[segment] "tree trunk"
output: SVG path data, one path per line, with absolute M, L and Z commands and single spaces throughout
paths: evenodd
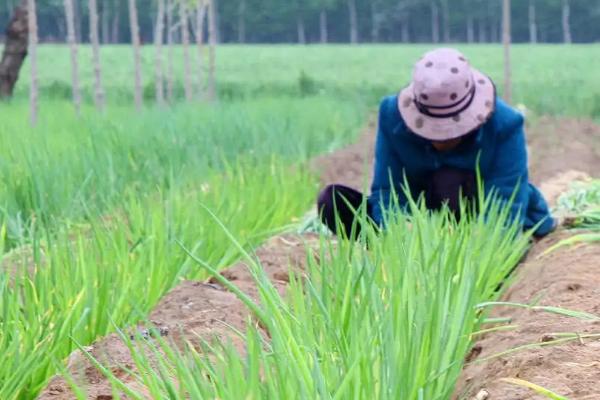
M 297 27 L 298 43 L 302 45 L 306 44 L 306 40 L 305 27 L 303 16 L 301 15 L 301 11 L 298 11 L 297 18 L 296 17 Z
M 379 42 L 380 38 L 381 26 L 381 16 L 378 5 L 375 1 L 371 1 L 371 42 L 375 43 Z
M 500 31 L 502 27 L 502 25 L 498 23 L 498 19 L 495 14 L 493 10 L 491 11 L 490 36 L 490 41 L 493 43 L 497 43 L 501 41 L 501 35 L 502 35 Z
M 79 4 L 79 1 L 75 0 L 74 2 L 72 1 L 73 16 L 74 24 L 74 30 L 75 40 L 78 44 L 82 42 L 82 23 L 81 12 Z
M 37 124 L 38 104 L 38 82 L 37 59 L 37 54 L 38 32 L 35 0 L 27 0 L 28 28 L 28 43 L 29 41 L 28 51 L 30 59 L 30 71 L 31 75 L 30 90 L 30 120 L 32 125 Z
M 398 5 L 399 14 L 400 18 L 400 25 L 401 41 L 404 43 L 410 43 L 410 28 L 409 23 L 410 19 L 409 8 L 408 10 L 409 5 L 406 0 L 401 0 Z
M 484 17 L 480 17 L 478 21 L 478 34 L 479 40 L 478 38 L 479 43 L 487 43 L 486 24 Z
M 350 37 L 350 43 L 354 44 L 358 44 L 358 26 L 357 15 L 356 0 L 348 0 L 349 17 Z
M 571 44 L 572 40 L 570 24 L 570 0 L 562 0 L 562 25 L 564 41 L 565 44 Z
M 167 57 L 167 102 L 172 103 L 174 99 L 174 52 L 173 23 L 173 0 L 167 0 L 166 7 L 167 5 L 167 10 L 166 14 L 167 20 Z
M 116 4 L 114 10 L 112 23 L 111 36 L 112 36 L 111 43 L 115 44 L 119 42 L 120 36 L 120 13 L 118 8 Z
M 23 0 L 21 5 L 16 7 L 6 30 L 6 39 L 1 61 L 0 62 L 0 99 L 6 99 L 12 97 L 14 87 L 18 79 L 21 68 L 24 60 L 27 55 L 28 45 L 28 6 L 27 2 Z
M 102 5 L 101 10 L 101 28 L 102 44 L 108 44 L 110 40 L 109 34 L 110 10 L 109 6 L 110 2 L 105 1 L 100 4 Z
M 324 44 L 328 42 L 328 30 L 327 17 L 327 13 L 324 9 L 320 11 L 319 19 L 320 31 L 320 41 L 323 45 Z
M 512 93 L 511 70 L 511 56 L 510 52 L 511 40 L 511 0 L 503 0 L 503 34 L 504 56 L 504 98 L 506 102 L 510 104 L 512 101 Z
M 221 25 L 220 20 L 220 16 L 217 3 L 217 0 L 213 0 L 214 6 L 215 4 L 214 11 L 214 20 L 215 30 L 214 28 L 215 36 L 214 34 L 215 40 L 215 44 L 217 44 L 221 43 L 222 39 Z
M 216 0 L 208 0 L 208 23 L 209 27 L 208 31 L 209 49 L 209 59 L 208 82 L 208 97 L 210 101 L 214 101 L 217 99 L 216 84 L 216 55 L 217 33 L 217 23 L 216 18 L 217 14 L 216 9 Z
M 443 39 L 445 43 L 449 43 L 450 41 L 450 22 L 449 7 L 448 0 L 442 0 L 442 8 L 443 30 Z
M 131 39 L 133 47 L 134 65 L 134 102 L 137 110 L 141 110 L 143 104 L 142 95 L 141 59 L 140 48 L 140 41 L 138 20 L 136 0 L 129 0 L 129 7 L 130 29 Z
M 535 44 L 538 42 L 537 35 L 536 8 L 535 5 L 535 0 L 530 0 L 529 3 L 528 11 L 529 29 L 529 33 L 530 43 Z
M 401 39 L 403 43 L 409 43 L 410 41 L 410 28 L 409 23 L 410 19 L 409 16 L 408 11 L 404 10 L 401 19 Z
M 64 5 L 67 27 L 67 39 L 70 49 L 71 72 L 72 82 L 72 96 L 76 112 L 79 116 L 81 105 L 81 96 L 79 82 L 78 59 L 78 52 L 75 28 L 74 13 L 73 0 L 64 0 Z
M 66 38 L 67 34 L 65 29 L 66 25 L 64 15 L 57 15 L 55 19 L 56 24 L 57 36 L 59 38 Z
M 544 29 L 540 29 L 539 32 L 539 42 L 543 43 L 547 42 L 548 37 L 547 32 L 548 31 Z
M 439 13 L 439 8 L 437 3 L 436 0 L 432 0 L 431 3 L 432 35 L 432 42 L 435 43 L 439 43 L 440 37 Z
M 102 77 L 100 55 L 100 50 L 98 30 L 98 21 L 97 4 L 96 0 L 89 0 L 90 30 L 90 40 L 92 47 L 92 61 L 94 72 L 94 80 L 95 84 L 94 89 L 94 99 L 96 107 L 101 112 L 104 108 L 104 92 L 102 82 Z
M 246 0 L 240 0 L 238 10 L 238 42 L 241 43 L 245 43 L 246 41 L 246 25 L 245 21 L 246 7 Z
M 180 24 L 183 52 L 184 92 L 186 101 L 191 102 L 193 99 L 193 85 L 191 77 L 191 66 L 189 50 L 190 39 L 189 38 L 189 27 L 187 6 L 185 2 L 181 2 L 179 5 L 180 17 Z
M 206 5 L 205 0 L 198 0 L 198 3 L 196 13 L 197 20 L 196 27 L 196 38 L 198 53 L 198 97 L 200 101 L 204 99 L 205 82 L 204 71 L 204 25 L 206 17 Z
M 467 16 L 467 42 L 470 44 L 474 43 L 475 41 L 474 23 L 474 19 L 471 11 L 470 10 Z
M 163 69 L 163 63 L 162 48 L 164 32 L 164 21 L 165 17 L 164 0 L 158 0 L 158 6 L 154 37 L 155 47 L 156 52 L 155 55 L 155 94 L 156 100 L 159 106 L 164 106 L 164 92 Z

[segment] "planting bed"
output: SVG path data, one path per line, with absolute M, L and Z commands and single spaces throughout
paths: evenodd
M 482 390 L 488 391 L 491 399 L 513 400 L 533 398 L 540 399 L 524 388 L 500 382 L 501 378 L 514 377 L 535 383 L 571 399 L 597 399 L 600 392 L 600 338 L 584 338 L 554 345 L 550 342 L 563 338 L 556 333 L 576 333 L 587 335 L 600 333 L 600 321 L 592 321 L 542 312 L 512 307 L 502 307 L 494 312 L 494 316 L 511 318 L 510 324 L 518 326 L 513 330 L 492 333 L 482 338 L 475 346 L 471 364 L 465 369 L 456 394 L 461 394 L 465 391 L 473 397 Z M 550 237 L 537 244 L 520 270 L 516 282 L 505 295 L 505 301 L 529 304 L 533 302 L 543 306 L 555 306 L 600 315 L 600 276 L 598 269 L 600 262 L 600 246 L 592 245 L 564 248 L 553 254 L 540 258 L 540 253 L 565 235 L 564 231 Z M 547 347 L 532 347 L 479 363 L 478 360 L 521 346 L 531 344 L 547 344 Z
M 240 338 L 232 333 L 231 327 L 244 331 L 248 316 L 248 310 L 235 295 L 214 282 L 185 281 L 174 289 L 164 297 L 149 317 L 149 321 L 159 327 L 165 328 L 165 333 L 176 338 L 182 333 L 191 339 L 195 334 L 207 339 L 214 337 L 229 340 L 240 351 L 244 350 Z M 257 250 L 256 254 L 267 271 L 268 275 L 277 287 L 283 290 L 287 283 L 288 265 L 302 266 L 306 257 L 305 243 L 311 240 L 311 236 L 302 238 L 296 235 L 283 235 L 271 239 Z M 70 358 L 70 369 L 76 379 L 86 387 L 88 398 L 101 400 L 112 398 L 111 385 L 97 369 L 90 365 L 89 361 L 76 351 Z M 133 383 L 133 379 L 128 380 L 125 372 L 118 373 L 120 367 L 133 368 L 133 361 L 126 346 L 117 334 L 113 334 L 98 343 L 88 348 L 96 358 L 113 367 L 113 371 L 128 384 Z M 256 289 L 253 280 L 244 264 L 240 262 L 222 273 L 250 296 L 256 297 Z M 75 399 L 66 381 L 61 378 L 55 378 L 38 398 L 43 399 Z M 138 329 L 143 330 L 144 326 L 140 325 Z
M 194 281 L 183 282 L 164 297 L 148 318 L 150 323 L 164 328 L 168 335 L 178 337 L 182 333 L 190 338 L 196 334 L 207 339 L 213 337 L 229 340 L 240 351 L 244 351 L 243 344 L 240 338 L 232 333 L 231 327 L 243 331 L 249 315 L 248 310 L 236 296 L 212 280 L 204 282 Z M 372 120 L 357 142 L 335 152 L 316 157 L 311 164 L 313 170 L 320 174 L 323 184 L 340 183 L 356 187 L 363 187 L 365 168 L 370 169 L 370 160 L 373 156 L 374 123 Z M 311 242 L 317 247 L 318 238 L 311 234 L 302 235 L 288 234 L 271 238 L 256 251 L 256 255 L 272 281 L 281 292 L 288 283 L 288 269 L 290 265 L 302 269 L 306 259 L 306 250 Z M 71 356 L 68 364 L 73 377 L 85 388 L 88 398 L 100 400 L 112 398 L 112 388 L 110 382 L 77 350 Z M 127 383 L 135 385 L 133 378 L 128 381 L 127 374 L 121 369 L 133 367 L 133 360 L 126 346 L 117 334 L 112 334 L 93 346 L 86 347 L 96 358 L 112 367 L 113 372 Z M 222 272 L 224 275 L 252 298 L 257 298 L 257 290 L 253 279 L 244 262 L 240 262 Z M 55 377 L 40 395 L 38 399 L 76 399 L 67 382 L 63 377 Z M 138 330 L 144 330 L 145 326 L 139 325 Z
M 600 341 L 588 339 L 542 348 L 526 349 L 484 362 L 482 358 L 522 345 L 553 340 L 552 332 L 600 333 L 600 323 L 512 308 L 503 308 L 495 311 L 498 315 L 511 318 L 517 329 L 485 335 L 477 343 L 457 388 L 456 395 L 470 397 L 487 390 L 490 399 L 525 399 L 537 398 L 525 389 L 498 382 L 499 378 L 518 377 L 539 384 L 574 399 L 592 399 L 594 393 L 600 393 L 600 356 Z M 600 248 L 590 246 L 566 249 L 544 258 L 537 258 L 543 250 L 567 233 L 560 232 L 536 244 L 519 272 L 517 281 L 506 293 L 505 300 L 526 303 L 538 298 L 541 304 L 600 314 L 600 276 L 596 269 L 600 262 Z M 236 296 L 214 281 L 185 281 L 164 297 L 149 317 L 150 322 L 165 329 L 161 333 L 178 339 L 181 333 L 187 337 L 195 335 L 208 339 L 215 336 L 232 342 L 240 351 L 244 351 L 240 338 L 231 333 L 233 328 L 244 331 L 249 315 L 247 309 Z M 600 165 L 600 154 L 594 145 L 600 142 L 600 127 L 586 120 L 561 120 L 542 118 L 529 131 L 533 180 L 538 183 L 544 182 L 543 188 L 552 199 L 564 188 L 566 179 L 550 181 L 556 173 L 574 168 L 593 175 Z M 360 189 L 368 178 L 364 176 L 365 167 L 370 170 L 373 139 L 372 123 L 357 144 L 328 155 L 317 157 L 312 165 L 321 172 L 323 183 L 340 182 Z M 288 284 L 288 265 L 302 269 L 306 259 L 306 247 L 317 247 L 318 239 L 312 235 L 287 234 L 271 238 L 257 250 L 256 254 L 270 279 L 281 292 Z M 125 370 L 135 366 L 128 349 L 117 335 L 111 335 L 89 348 L 94 356 L 106 365 L 124 382 L 136 386 Z M 69 369 L 78 383 L 85 387 L 88 398 L 100 400 L 113 399 L 111 383 L 77 351 L 69 359 Z M 239 263 L 222 273 L 250 296 L 256 298 L 257 292 L 253 279 L 243 264 Z M 64 378 L 54 378 L 41 395 L 40 399 L 71 399 L 75 397 Z M 570 138 L 564 140 L 567 131 Z

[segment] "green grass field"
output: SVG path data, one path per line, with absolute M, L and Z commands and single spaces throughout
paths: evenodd
M 143 196 L 151 191 L 191 182 L 199 183 L 227 167 L 234 168 L 239 158 L 255 164 L 269 163 L 274 156 L 281 165 L 305 161 L 313 155 L 336 148 L 352 139 L 365 118 L 363 107 L 356 102 L 337 104 L 332 99 L 316 97 L 311 99 L 265 98 L 255 101 L 225 102 L 215 105 L 182 105 L 170 110 L 150 109 L 134 116 L 130 107 L 112 106 L 100 116 L 92 109 L 86 109 L 80 119 L 76 117 L 71 105 L 63 100 L 43 101 L 41 117 L 37 127 L 31 128 L 26 118 L 27 110 L 17 103 L 0 109 L 0 137 L 2 162 L 0 166 L 0 202 L 2 209 L 0 220 L 7 223 L 9 242 L 22 240 L 34 215 L 37 223 L 55 225 L 66 219 L 73 221 L 104 212 L 120 204 L 124 193 L 131 191 Z
M 39 51 L 41 99 L 39 124 L 32 128 L 28 121 L 28 64 L 23 70 L 14 101 L 0 105 L 0 243 L 3 252 L 0 285 L 0 399 L 33 399 L 78 344 L 85 345 L 108 333 L 144 318 L 165 292 L 185 278 L 206 277 L 206 269 L 189 259 L 180 243 L 213 268 L 220 269 L 234 262 L 245 250 L 297 220 L 310 208 L 318 188 L 315 177 L 300 167 L 313 155 L 333 150 L 354 139 L 383 95 L 395 92 L 407 82 L 412 64 L 427 47 L 419 46 L 300 47 L 280 46 L 222 46 L 218 52 L 219 103 L 176 104 L 163 110 L 153 105 L 153 56 L 151 47 L 144 47 L 145 110 L 135 113 L 132 104 L 132 49 L 123 46 L 103 48 L 104 79 L 109 106 L 101 115 L 91 105 L 92 83 L 89 48 L 80 51 L 82 82 L 87 101 L 80 118 L 75 115 L 70 99 L 68 51 L 65 46 L 42 46 Z M 288 386 L 275 387 L 235 370 L 210 369 L 189 352 L 164 364 L 171 375 L 173 366 L 195 364 L 202 376 L 209 371 L 224 387 L 182 376 L 182 399 L 191 393 L 233 398 L 300 393 L 306 398 L 363 398 L 370 391 L 382 398 L 436 399 L 448 398 L 470 342 L 468 336 L 482 324 L 470 311 L 461 326 L 461 312 L 496 295 L 489 290 L 504 278 L 488 269 L 500 254 L 508 271 L 524 247 L 523 238 L 504 239 L 493 226 L 486 228 L 479 219 L 457 225 L 444 215 L 432 217 L 417 211 L 421 232 L 397 227 L 397 241 L 383 241 L 371 252 L 345 244 L 322 269 L 314 264 L 311 284 L 321 288 L 304 297 L 306 287 L 297 286 L 290 304 L 264 287 L 273 302 L 262 306 L 266 325 L 280 341 L 263 351 L 254 346 L 254 362 L 278 383 L 295 376 Z M 591 46 L 515 46 L 515 99 L 537 113 L 600 117 L 600 77 L 593 68 L 600 59 L 600 50 Z M 490 74 L 501 88 L 501 52 L 498 46 L 461 47 L 474 64 Z M 416 266 L 441 268 L 453 284 L 440 280 L 430 285 L 431 301 L 418 305 L 414 315 L 405 303 L 436 271 Z M 424 236 L 441 228 L 459 231 L 460 240 L 440 232 L 434 244 L 423 245 Z M 416 365 L 420 368 L 394 382 L 390 375 L 394 369 Z M 366 312 L 380 319 L 360 330 L 358 323 Z M 228 352 L 218 354 L 243 369 L 246 361 Z M 329 267 L 341 274 L 328 287 L 323 281 Z M 269 352 L 283 351 L 292 342 L 295 352 L 279 359 Z M 343 303 L 327 304 L 328 293 L 338 293 Z M 228 234 L 202 207 L 208 207 L 229 230 Z M 457 327 L 446 336 L 438 335 L 447 322 Z M 423 340 L 412 353 L 405 351 L 418 336 Z M 404 288 L 398 296 L 385 297 L 394 286 Z M 309 325 L 312 314 L 323 313 L 316 326 Z M 311 331 L 305 342 L 298 337 L 307 325 Z M 389 277 L 377 267 L 392 263 Z M 384 393 L 383 382 L 393 384 L 394 391 Z M 255 332 L 248 344 L 262 345 Z M 379 374 L 368 375 L 372 364 L 379 368 Z M 352 266 L 350 275 L 340 273 L 348 263 Z M 233 391 L 231 381 L 245 382 Z M 480 237 L 486 237 L 485 246 L 477 248 Z M 321 354 L 331 354 L 331 360 L 318 359 Z M 154 393 L 167 396 L 168 387 Z M 416 322 L 410 331 L 402 324 Z M 494 257 L 489 249 L 502 248 Z M 398 255 L 408 260 L 397 265 Z M 181 62 L 176 63 L 180 83 Z M 378 346 L 365 353 L 367 344 Z M 455 347 L 444 353 L 446 343 Z M 234 246 L 232 236 L 243 245 Z
M 223 99 L 233 99 L 283 95 L 293 97 L 316 93 L 330 94 L 340 98 L 361 96 L 375 103 L 380 96 L 396 92 L 408 82 L 413 63 L 432 46 L 419 45 L 311 46 L 228 46 L 219 47 L 217 54 L 219 90 Z M 514 45 L 513 54 L 514 102 L 523 104 L 540 114 L 569 115 L 600 117 L 600 78 L 593 67 L 600 62 L 600 48 L 592 45 L 573 45 L 568 47 L 553 45 Z M 131 49 L 126 46 L 110 46 L 103 49 L 102 55 L 107 93 L 113 102 L 120 101 L 130 102 L 133 83 L 133 58 Z M 43 92 L 48 96 L 70 98 L 70 69 L 67 46 L 43 46 L 40 50 L 40 79 Z M 499 45 L 458 45 L 474 65 L 492 77 L 501 92 L 503 75 L 502 51 Z M 151 45 L 143 48 L 143 79 L 148 100 L 152 98 L 154 73 L 154 55 Z M 82 46 L 80 53 L 82 82 L 89 100 L 91 99 L 92 70 L 88 63 L 91 58 L 90 49 Z M 182 82 L 181 49 L 175 49 L 175 76 Z M 27 97 L 27 65 L 23 71 L 25 77 L 18 86 L 18 98 Z M 191 55 L 197 56 L 194 47 Z

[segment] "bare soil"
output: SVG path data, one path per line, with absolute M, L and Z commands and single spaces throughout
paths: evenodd
M 492 316 L 509 318 L 516 329 L 487 334 L 477 342 L 456 390 L 456 398 L 475 399 L 479 393 L 489 400 L 545 399 L 530 390 L 499 381 L 503 378 L 519 378 L 542 386 L 570 399 L 600 399 L 600 341 L 596 338 L 576 340 L 554 345 L 552 341 L 561 338 L 560 333 L 576 333 L 582 335 L 600 333 L 600 322 L 582 320 L 550 313 L 511 307 L 502 307 L 495 310 Z M 545 256 L 541 254 L 552 245 L 569 236 L 570 232 L 560 231 L 535 244 L 525 262 L 520 266 L 514 283 L 504 296 L 503 301 L 558 307 L 600 315 L 600 245 L 584 245 L 564 248 Z M 571 182 L 591 176 L 600 177 L 600 126 L 586 119 L 560 119 L 545 117 L 529 129 L 530 165 L 532 180 L 537 183 L 551 204 L 567 189 Z M 484 361 L 488 357 L 526 345 L 535 346 Z
M 490 393 L 489 399 L 532 399 L 537 398 L 526 390 L 497 382 L 502 377 L 519 377 L 546 386 L 574 399 L 600 399 L 600 341 L 587 340 L 549 347 L 525 350 L 478 364 L 482 358 L 519 345 L 547 340 L 552 332 L 600 332 L 600 324 L 581 321 L 575 319 L 511 308 L 498 310 L 498 315 L 511 316 L 518 329 L 485 336 L 475 345 L 482 350 L 471 355 L 472 363 L 466 368 L 455 393 L 472 396 L 484 389 Z M 595 270 L 600 263 L 600 247 L 587 246 L 559 251 L 547 257 L 536 258 L 544 248 L 567 234 L 557 233 L 535 245 L 527 260 L 520 269 L 518 279 L 506 295 L 506 300 L 526 302 L 539 297 L 541 304 L 557 306 L 600 314 L 600 274 Z M 213 281 L 203 282 L 185 281 L 164 297 L 149 317 L 150 322 L 164 329 L 164 333 L 178 340 L 182 334 L 187 337 L 197 334 L 207 340 L 218 338 L 230 341 L 242 352 L 242 341 L 233 334 L 229 326 L 243 331 L 249 318 L 248 310 L 235 296 Z M 563 175 L 543 189 L 552 198 L 563 191 L 570 181 L 585 172 L 592 175 L 600 170 L 600 155 L 597 150 L 600 140 L 600 127 L 587 120 L 542 118 L 529 132 L 531 151 L 530 161 L 533 182 L 540 183 L 560 172 L 571 170 L 582 171 Z M 372 121 L 357 143 L 339 151 L 315 158 L 313 168 L 321 173 L 323 184 L 340 183 L 360 189 L 370 182 L 364 171 L 370 172 L 373 154 L 374 128 Z M 307 247 L 315 246 L 316 237 L 290 234 L 272 238 L 257 250 L 256 254 L 274 284 L 283 292 L 287 284 L 289 267 L 302 269 L 305 264 Z M 129 352 L 118 336 L 113 334 L 88 347 L 92 354 L 107 365 L 125 382 L 136 386 L 126 369 L 134 367 Z M 69 361 L 69 369 L 86 389 L 88 399 L 105 400 L 113 399 L 111 386 L 79 352 L 74 352 Z M 257 298 L 257 290 L 244 262 L 240 262 L 222 273 L 253 298 Z M 55 377 L 38 398 L 49 400 L 76 398 L 63 378 Z
M 550 313 L 510 307 L 501 307 L 494 312 L 492 316 L 509 318 L 516 329 L 487 335 L 477 342 L 475 347 L 477 355 L 465 369 L 457 389 L 457 396 L 467 393 L 466 398 L 472 398 L 483 389 L 489 393 L 489 400 L 500 400 L 544 399 L 526 389 L 498 381 L 503 378 L 519 378 L 539 385 L 571 399 L 600 399 L 600 343 L 599 338 L 576 340 L 561 344 L 541 346 L 561 337 L 556 333 L 577 333 L 581 335 L 600 333 L 600 322 L 582 320 Z M 563 232 L 547 238 L 535 246 L 527 261 L 521 267 L 516 282 L 506 293 L 504 300 L 514 302 L 529 304 L 533 302 L 543 306 L 553 306 L 600 315 L 600 246 L 589 245 L 569 248 L 539 258 L 541 251 L 567 235 Z M 479 363 L 482 359 L 528 344 L 540 345 Z
M 542 117 L 526 130 L 530 149 L 530 164 L 531 178 L 534 183 L 539 185 L 569 170 L 581 171 L 593 176 L 600 173 L 600 126 L 589 119 Z

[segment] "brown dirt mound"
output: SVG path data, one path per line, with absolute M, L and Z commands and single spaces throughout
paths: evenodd
M 456 393 L 461 395 L 466 391 L 470 398 L 483 389 L 489 393 L 489 400 L 501 400 L 543 399 L 526 389 L 498 381 L 503 378 L 519 378 L 545 387 L 571 399 L 600 399 L 600 338 L 581 339 L 554 345 L 548 343 L 562 337 L 556 333 L 576 333 L 582 335 L 600 333 L 600 321 L 588 321 L 545 312 L 509 307 L 502 307 L 493 312 L 493 316 L 509 318 L 517 328 L 513 330 L 489 334 L 478 341 L 475 347 L 478 355 L 465 369 Z M 590 245 L 568 248 L 541 258 L 540 252 L 568 235 L 563 232 L 543 240 L 536 246 L 532 254 L 521 268 L 516 282 L 504 297 L 505 301 L 529 304 L 535 302 L 542 306 L 553 306 L 600 315 L 600 275 L 597 271 L 600 259 L 600 247 Z M 517 347 L 531 344 L 538 345 L 480 363 L 476 361 Z
M 540 184 L 565 171 L 572 170 L 580 171 L 593 176 L 599 174 L 600 164 L 600 126 L 589 119 L 542 117 L 535 124 L 527 129 L 528 141 L 530 148 L 530 167 L 533 183 Z
M 243 330 L 248 318 L 248 311 L 238 299 L 213 281 L 205 282 L 185 281 L 165 296 L 149 317 L 150 321 L 178 339 L 179 331 L 187 336 L 195 333 L 208 340 L 215 337 L 229 340 L 243 352 L 242 344 L 228 326 Z M 544 304 L 568 306 L 574 309 L 600 313 L 600 301 L 591 296 L 599 285 L 594 279 L 594 260 L 600 260 L 600 250 L 590 247 L 583 250 L 571 250 L 559 253 L 541 261 L 530 258 L 523 271 L 536 271 L 525 274 L 509 293 L 511 300 L 526 301 L 541 292 L 545 293 Z M 530 130 L 530 141 L 533 149 L 531 159 L 534 181 L 538 182 L 559 171 L 574 169 L 592 173 L 600 158 L 593 145 L 600 134 L 600 128 L 586 121 L 542 119 L 539 125 Z M 570 345 L 537 350 L 538 354 L 534 358 L 529 351 L 520 353 L 523 358 L 515 368 L 509 369 L 497 367 L 508 364 L 500 360 L 468 367 L 459 386 L 461 393 L 471 388 L 471 393 L 483 387 L 487 387 L 496 399 L 525 399 L 523 392 L 504 385 L 490 384 L 500 376 L 517 376 L 517 372 L 529 370 L 536 374 L 546 371 L 566 371 L 569 364 L 581 362 L 591 372 L 600 361 L 588 361 L 590 345 Z M 323 184 L 340 183 L 359 189 L 365 187 L 365 170 L 370 172 L 373 153 L 374 125 L 372 121 L 367 130 L 357 143 L 339 151 L 316 158 L 312 164 L 313 168 L 321 173 Z M 306 257 L 306 245 L 315 244 L 315 238 L 286 235 L 269 240 L 255 253 L 277 288 L 283 291 L 287 283 L 288 267 L 303 268 Z M 498 335 L 490 335 L 481 341 L 482 351 L 479 359 L 506 344 L 525 338 L 536 341 L 549 331 L 559 331 L 560 326 L 550 325 L 549 315 L 532 315 L 520 310 L 509 310 L 522 324 L 519 330 Z M 110 335 L 89 348 L 93 355 L 105 362 L 123 381 L 134 384 L 122 367 L 131 368 L 133 363 L 126 347 L 116 335 Z M 86 387 L 89 399 L 104 400 L 113 399 L 110 384 L 77 352 L 70 359 L 69 367 L 78 382 Z M 256 298 L 257 292 L 246 266 L 241 262 L 222 273 L 252 297 Z M 55 377 L 39 398 L 44 399 L 75 399 L 67 383 L 61 377 Z M 567 377 L 553 376 L 558 379 L 578 381 L 591 387 L 594 375 L 577 371 Z M 580 146 L 561 145 L 559 149 L 549 145 L 563 136 L 563 132 L 570 132 L 570 144 L 579 141 Z M 584 328 L 593 329 L 593 324 L 568 319 L 570 331 L 585 332 Z M 555 235 L 537 245 L 541 248 L 557 239 Z M 520 377 L 530 377 L 535 381 L 537 376 L 524 373 Z M 519 397 L 509 397 L 513 393 L 521 393 Z M 560 391 L 563 387 L 548 385 Z M 549 357 L 540 359 L 540 354 Z M 576 352 L 578 356 L 568 357 Z
M 545 399 L 528 389 L 502 382 L 501 378 L 519 378 L 539 385 L 571 399 L 600 399 L 600 341 L 595 338 L 576 340 L 554 345 L 548 343 L 562 337 L 556 333 L 576 333 L 582 335 L 600 333 L 600 321 L 589 321 L 526 309 L 501 307 L 494 311 L 494 316 L 509 318 L 516 329 L 485 335 L 476 343 L 470 365 L 466 366 L 455 394 L 473 400 L 478 393 L 487 393 L 487 400 L 510 400 Z M 600 276 L 597 269 L 600 264 L 600 246 L 587 245 L 565 248 L 541 258 L 541 252 L 568 236 L 569 232 L 561 231 L 546 238 L 535 245 L 526 261 L 520 268 L 514 283 L 502 300 L 527 304 L 535 302 L 543 306 L 551 306 L 600 315 Z M 598 178 L 600 163 L 600 126 L 583 119 L 559 119 L 546 117 L 541 119 L 535 127 L 529 129 L 530 165 L 533 182 L 541 183 L 540 188 L 551 203 L 555 202 L 559 194 L 565 191 L 573 181 L 585 179 L 590 175 Z M 517 347 L 531 344 L 538 345 L 483 362 L 477 361 Z

